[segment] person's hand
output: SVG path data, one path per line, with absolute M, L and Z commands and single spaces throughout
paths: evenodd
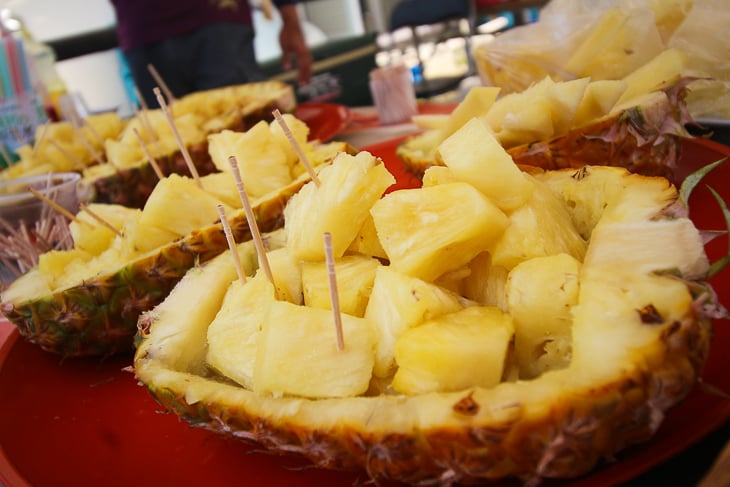
M 306 44 L 295 5 L 291 4 L 281 6 L 279 10 L 282 20 L 282 28 L 279 34 L 279 40 L 282 52 L 282 62 L 284 69 L 291 69 L 294 62 L 298 71 L 297 80 L 300 86 L 307 83 L 311 80 L 312 62 L 311 52 Z

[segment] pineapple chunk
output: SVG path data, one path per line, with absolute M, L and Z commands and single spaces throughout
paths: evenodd
M 514 331 L 511 316 L 494 307 L 470 307 L 456 312 L 444 315 L 420 326 L 409 330 L 400 337 L 396 345 L 396 358 L 398 369 L 393 379 L 393 387 L 397 392 L 410 395 L 464 390 L 473 387 L 493 387 L 501 382 L 508 350 Z
M 199 187 L 195 180 L 175 174 L 169 176 L 158 182 L 143 209 L 139 224 L 153 226 L 167 230 L 181 236 L 186 235 L 195 230 L 212 224 L 217 221 L 219 217 L 217 207 L 220 202 L 212 195 Z M 228 214 L 233 210 L 227 205 L 223 204 L 226 214 Z
M 509 311 L 513 318 L 515 327 L 515 355 L 519 368 L 520 378 L 528 379 L 536 377 L 548 370 L 568 367 L 570 359 L 571 343 L 572 308 L 578 303 L 580 262 L 568 254 L 558 254 L 553 256 L 539 257 L 522 262 L 510 271 L 506 285 L 506 292 Z
M 88 262 L 93 258 L 93 255 L 81 249 L 74 248 L 66 250 L 53 250 L 39 254 L 38 267 L 40 272 L 45 278 L 50 289 L 56 288 L 56 278 L 64 273 L 66 269 L 73 261 Z
M 387 255 L 381 244 L 376 231 L 372 216 L 369 212 L 361 228 L 353 241 L 347 251 L 383 259 L 387 259 Z
M 341 152 L 330 166 L 323 167 L 319 174 L 320 186 L 311 181 L 289 200 L 284 212 L 288 237 L 288 245 L 293 255 L 302 260 L 317 261 L 325 261 L 323 238 L 324 232 L 330 232 L 332 236 L 334 258 L 340 258 L 351 244 L 362 227 L 372 206 L 395 181 L 382 162 L 366 152 L 360 152 L 356 157 Z
M 201 183 L 204 189 L 219 200 L 232 208 L 243 208 L 235 178 L 230 170 L 226 172 L 213 173 L 200 177 Z
M 510 270 L 521 262 L 535 257 L 566 253 L 582 261 L 586 248 L 586 243 L 573 224 L 571 216 L 562 199 L 552 192 L 549 186 L 528 175 L 533 181 L 534 190 L 530 200 L 522 207 L 512 213 L 509 218 L 509 225 L 491 250 L 492 264 Z
M 473 118 L 481 116 L 488 112 L 490 108 L 494 103 L 500 91 L 500 87 L 488 86 L 478 86 L 470 89 L 464 98 L 457 106 L 449 116 L 445 126 L 441 129 L 441 138 L 445 139 L 450 136 Z
M 688 67 L 689 59 L 685 53 L 676 48 L 669 48 L 659 53 L 652 59 L 625 76 L 623 80 L 627 83 L 627 87 L 617 103 L 622 105 L 629 102 L 635 98 L 650 92 L 675 79 L 682 75 Z
M 615 8 L 604 11 L 596 24 L 591 26 L 590 34 L 580 45 L 576 46 L 572 55 L 564 65 L 564 69 L 577 77 L 589 76 L 593 79 L 619 79 L 645 63 L 663 49 L 663 42 L 654 21 L 653 13 L 648 9 L 634 9 L 630 10 Z
M 468 182 L 492 200 L 501 210 L 508 211 L 516 209 L 528 200 L 532 191 L 532 184 L 514 163 L 512 159 L 490 132 L 489 128 L 479 119 L 472 119 L 453 135 L 443 142 L 439 147 L 442 159 L 456 179 Z
M 314 150 L 312 143 L 308 142 L 310 130 L 307 124 L 290 113 L 285 113 L 281 115 L 296 142 L 305 154 L 310 153 Z M 270 131 L 274 139 L 284 151 L 289 166 L 295 166 L 299 161 L 299 157 L 292 144 L 277 120 L 272 120 L 269 125 Z M 313 164 L 315 162 L 309 161 Z
M 123 233 L 129 245 L 133 249 L 140 253 L 144 253 L 158 248 L 179 238 L 178 234 L 157 226 L 140 224 L 141 211 L 136 218 L 131 218 L 126 221 L 123 229 Z
M 100 218 L 118 231 L 122 230 L 127 219 L 136 218 L 140 212 L 140 210 L 112 204 L 88 204 L 88 211 L 82 210 L 76 216 L 77 220 L 69 222 L 69 227 L 74 243 L 74 247 L 85 251 L 93 255 L 98 255 L 107 249 L 116 235 L 114 231 L 102 224 L 89 214 L 89 211 Z
M 505 311 L 508 309 L 505 291 L 505 287 L 508 275 L 508 271 L 505 267 L 493 265 L 491 255 L 487 252 L 483 252 L 478 255 L 468 264 L 470 271 L 469 275 L 465 277 L 461 285 L 462 292 L 465 297 L 485 306 L 495 306 Z
M 591 79 L 586 77 L 573 80 L 555 83 L 547 89 L 547 95 L 550 105 L 550 112 L 554 133 L 560 135 L 566 133 L 570 128 L 576 113 L 580 105 Z
M 450 183 L 459 181 L 453 173 L 451 169 L 445 166 L 436 165 L 427 168 L 424 172 L 422 179 L 422 187 L 431 187 L 439 184 Z
M 292 255 L 288 248 L 284 246 L 271 251 L 266 254 L 274 281 L 276 288 L 276 295 L 277 299 L 299 305 L 303 304 L 303 298 L 302 275 L 299 261 Z
M 260 271 L 243 285 L 239 280 L 233 281 L 227 291 L 220 309 L 208 328 L 207 335 L 208 344 L 207 361 L 210 365 L 224 375 L 249 389 L 253 388 L 253 379 L 258 339 L 260 334 L 261 324 L 270 304 L 275 301 L 274 288 L 264 273 Z
M 333 313 L 327 310 L 299 306 L 286 302 L 276 301 L 271 303 L 262 323 L 254 368 L 253 391 L 260 393 L 269 393 L 276 396 L 291 395 L 314 398 L 357 396 L 367 391 L 372 374 L 375 342 L 371 324 L 365 319 L 342 314 L 344 349 L 338 351 Z
M 209 152 L 215 165 L 220 171 L 230 173 L 229 156 L 235 156 L 248 195 L 252 200 L 284 186 L 291 182 L 292 178 L 287 153 L 284 147 L 271 131 L 268 123 L 262 121 L 245 132 L 235 132 L 228 130 L 209 135 Z
M 572 122 L 572 127 L 579 127 L 596 120 L 608 114 L 615 105 L 627 88 L 629 84 L 624 80 L 596 80 L 589 83 L 586 88 L 583 96 L 577 109 Z
M 395 369 L 395 342 L 408 329 L 419 325 L 425 321 L 463 308 L 464 304 L 459 296 L 443 288 L 416 278 L 405 275 L 389 267 L 377 267 L 372 290 L 364 316 L 373 324 L 376 335 L 376 345 L 374 375 L 381 378 L 391 376 Z
M 393 267 L 399 271 L 431 282 L 444 273 L 461 267 L 482 251 L 488 248 L 501 236 L 509 221 L 502 211 L 480 192 L 468 183 L 457 182 L 430 187 L 390 193 L 376 203 L 371 210 L 377 232 Z
M 363 318 L 374 281 L 376 270 L 380 265 L 379 260 L 359 255 L 349 255 L 336 260 L 335 267 L 340 312 Z M 325 262 L 302 262 L 301 280 L 305 306 L 323 309 L 332 309 L 328 270 Z

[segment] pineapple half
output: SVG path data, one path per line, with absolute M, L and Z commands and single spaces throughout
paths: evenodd
M 564 271 L 578 276 L 579 289 L 563 301 L 572 307 L 572 336 L 568 360 L 530 379 L 516 379 L 506 365 L 501 380 L 491 372 L 485 383 L 420 392 L 409 383 L 419 379 L 412 374 L 392 381 L 407 392 L 396 392 L 375 377 L 370 388 L 345 395 L 315 395 L 257 387 L 256 368 L 250 389 L 218 373 L 205 359 L 210 351 L 205 332 L 214 320 L 235 277 L 230 258 L 224 254 L 187 274 L 163 303 L 140 318 L 139 342 L 134 361 L 135 376 L 163 406 L 194 425 L 257 444 L 280 453 L 299 453 L 322 468 L 363 469 L 375 480 L 393 479 L 410 483 L 441 485 L 518 478 L 525 482 L 582 475 L 628 446 L 649 439 L 659 427 L 667 409 L 683 399 L 692 388 L 708 354 L 713 326 L 702 305 L 714 298 L 705 280 L 709 266 L 700 234 L 686 214 L 675 187 L 664 178 L 632 174 L 624 168 L 594 166 L 525 175 L 544 199 L 544 189 L 565 205 L 559 212 L 569 220 L 548 221 L 539 204 L 522 211 L 538 216 L 545 235 L 573 227 L 589 244 L 573 253 L 580 256 L 578 270 Z M 473 206 L 461 205 L 462 216 L 446 211 L 445 221 L 436 220 L 438 186 L 473 202 L 486 200 L 452 178 L 434 182 L 422 199 L 425 214 L 395 211 L 385 216 L 385 207 L 417 209 L 408 189 L 394 192 L 374 204 L 372 214 L 386 253 L 402 262 L 411 256 L 404 247 L 425 255 L 444 256 L 428 247 L 463 237 L 451 220 L 479 218 Z M 499 308 L 480 306 L 425 281 L 416 288 L 402 295 L 403 311 L 368 308 L 364 314 L 404 316 L 429 301 L 439 314 L 434 320 L 405 332 L 403 337 L 414 334 L 407 350 L 397 344 L 396 361 L 405 356 L 410 366 L 418 362 L 419 346 L 429 347 L 438 363 L 451 363 L 448 356 L 463 357 L 452 337 L 460 329 L 484 337 L 472 324 L 496 318 L 503 328 L 489 335 L 501 341 L 512 328 Z M 308 382 L 321 384 L 320 375 L 340 374 L 331 326 L 315 339 L 301 332 L 315 313 L 294 314 L 295 303 L 279 303 L 262 323 L 262 337 L 272 326 L 290 327 L 294 338 L 278 332 L 281 348 L 267 341 L 267 346 L 277 357 L 278 379 L 289 381 L 291 391 L 308 390 Z M 448 370 L 428 362 L 420 369 L 448 384 Z M 509 218 L 532 233 L 531 218 L 514 211 Z M 426 335 L 441 322 L 449 323 L 435 341 Z M 400 292 L 379 293 L 377 302 L 399 299 Z M 442 271 L 418 267 L 418 274 L 426 280 Z M 329 349 L 326 366 L 312 351 L 322 347 Z M 274 295 L 268 290 L 258 304 L 269 307 Z M 510 351 L 501 348 L 496 359 L 510 361 Z M 344 222 L 350 225 L 352 209 L 342 208 Z M 469 360 L 480 360 L 468 339 Z M 403 236 L 402 249 L 390 238 L 400 232 Z M 250 350 L 250 340 L 240 335 L 236 341 Z M 532 311 L 538 322 L 545 316 L 539 306 Z M 559 293 L 542 294 L 544 300 L 554 301 Z M 318 319 L 332 324 L 331 314 L 323 313 Z M 255 367 L 266 357 L 259 347 Z M 479 248 L 468 248 L 456 254 L 477 253 Z M 357 341 L 357 346 L 372 347 L 371 341 Z M 338 288 L 349 289 L 355 283 L 338 283 Z M 372 359 L 362 360 L 365 368 L 373 367 Z M 490 221 L 500 211 L 490 207 Z M 422 234 L 419 225 L 431 225 Z M 246 320 L 245 329 L 257 329 Z M 469 379 L 459 370 L 460 380 Z
M 198 134 L 193 140 L 183 140 L 199 175 L 205 175 L 218 171 L 210 156 L 206 136 L 224 130 L 243 132 L 262 121 L 273 121 L 273 111 L 277 109 L 284 113 L 293 111 L 296 105 L 293 88 L 285 83 L 271 80 L 231 86 L 193 93 L 175 101 L 171 108 L 175 117 L 191 117 L 199 121 Z M 94 166 L 86 170 L 80 184 L 82 199 L 89 202 L 119 204 L 130 207 L 141 208 L 152 191 L 158 179 L 149 161 L 142 153 L 138 143 L 129 130 L 124 130 L 116 144 L 107 142 L 107 150 L 110 162 Z M 181 152 L 174 140 L 170 140 L 169 151 L 154 158 L 164 176 L 175 173 L 192 176 Z M 133 165 L 114 163 L 110 150 L 125 151 L 137 162 Z M 140 125 L 140 132 L 145 135 L 144 125 Z M 161 131 L 153 127 L 157 133 Z
M 617 105 L 613 104 L 628 87 L 616 81 L 591 81 L 581 79 L 568 82 L 550 82 L 546 79 L 523 92 L 508 94 L 494 102 L 486 112 L 477 110 L 472 116 L 480 116 L 488 123 L 502 145 L 518 165 L 539 167 L 545 169 L 577 168 L 588 165 L 622 166 L 640 174 L 672 177 L 681 152 L 681 138 L 690 136 L 683 126 L 692 121 L 686 111 L 685 100 L 688 79 L 677 79 L 667 83 L 663 88 L 641 94 Z M 443 165 L 443 160 L 437 148 L 448 133 L 439 127 L 408 138 L 397 147 L 396 152 L 408 171 L 421 178 L 428 167 Z M 467 96 L 460 105 L 469 104 L 472 100 Z

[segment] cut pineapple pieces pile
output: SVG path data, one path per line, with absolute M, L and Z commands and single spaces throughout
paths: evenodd
M 501 146 L 507 149 L 537 141 L 542 141 L 561 136 L 604 118 L 618 114 L 627 109 L 644 104 L 649 93 L 651 97 L 667 97 L 660 89 L 679 79 L 687 64 L 687 57 L 678 49 L 668 49 L 622 79 L 593 79 L 586 77 L 565 81 L 555 81 L 548 76 L 519 92 L 501 93 L 498 87 L 473 87 L 450 115 L 429 116 L 424 133 L 410 139 L 404 149 L 419 152 L 423 159 L 437 159 L 436 150 L 439 144 L 473 117 L 480 117 L 488 126 Z M 413 122 L 420 123 L 417 117 Z
M 125 120 L 113 112 L 90 115 L 77 124 L 67 121 L 50 123 L 37 127 L 33 145 L 27 144 L 17 148 L 18 162 L 0 173 L 0 178 L 7 179 L 51 172 L 77 171 L 90 179 L 113 175 L 124 168 L 136 167 L 148 161 L 148 157 L 135 134 L 135 130 L 152 157 L 157 158 L 174 154 L 181 149 L 163 109 L 146 109 Z M 292 111 L 296 104 L 292 88 L 285 83 L 274 81 L 266 81 L 226 87 L 194 93 L 177 100 L 168 107 L 181 140 L 188 147 L 205 143 L 207 135 L 227 129 L 245 130 L 260 120 L 269 119 L 273 107 L 285 112 Z
M 496 386 L 499 382 L 528 380 L 570 365 L 573 358 L 573 317 L 583 301 L 582 293 L 594 293 L 618 279 L 622 267 L 650 272 L 671 268 L 682 249 L 701 258 L 680 268 L 682 275 L 699 277 L 708 268 L 700 237 L 688 219 L 645 222 L 646 216 L 657 214 L 676 198 L 676 190 L 664 179 L 634 175 L 621 168 L 592 167 L 581 171 L 560 171 L 529 175 L 519 170 L 482 118 L 471 118 L 439 147 L 446 166 L 429 168 L 422 187 L 383 194 L 393 180 L 380 161 L 364 151 L 356 156 L 342 155 L 321 171 L 320 185 L 310 182 L 290 200 L 285 210 L 286 247 L 270 254 L 275 282 L 271 284 L 261 270 L 246 283 L 232 282 L 223 305 L 208 329 L 207 363 L 221 374 L 258 394 L 315 398 L 382 394 L 412 395 Z M 338 351 L 322 234 L 331 232 L 344 347 Z M 674 243 L 665 250 L 642 250 L 642 242 L 658 232 L 675 233 Z M 594 255 L 590 251 L 593 238 L 622 254 L 614 256 Z M 663 305 L 681 297 L 671 291 L 654 299 Z M 615 246 L 606 243 L 613 231 L 622 233 Z M 589 259 L 594 269 L 585 277 L 583 265 Z M 633 215 L 641 228 L 629 229 Z M 585 290 L 580 287 L 585 278 L 592 284 Z M 630 248 L 636 257 L 625 255 L 622 248 Z
M 81 126 L 76 126 L 70 121 L 51 122 L 37 127 L 34 137 L 35 146 L 23 145 L 16 150 L 19 161 L 0 172 L 0 179 L 4 180 L 54 172 L 82 171 L 89 165 L 98 164 L 99 160 L 104 157 L 105 143 L 118 137 L 123 130 L 124 122 L 116 113 L 90 114 Z
M 554 0 L 541 11 L 539 22 L 513 29 L 491 42 L 480 45 L 473 51 L 474 59 L 483 84 L 501 87 L 504 93 L 521 92 L 547 75 L 561 81 L 589 76 L 593 80 L 621 80 L 636 71 L 644 71 L 655 87 L 662 79 L 666 80 L 680 75 L 707 79 L 691 85 L 688 107 L 692 116 L 727 117 L 730 112 L 730 77 L 726 67 L 730 59 L 724 28 L 730 20 L 730 4 L 715 0 L 670 0 L 635 2 L 607 2 L 586 7 L 581 0 Z M 655 62 L 661 57 L 673 59 L 665 64 Z M 681 51 L 683 59 L 678 64 L 677 50 Z M 652 71 L 646 68 L 652 64 L 661 67 Z
M 242 215 L 242 201 L 226 154 L 237 156 L 241 173 L 251 205 L 255 207 L 257 202 L 292 184 L 301 184 L 309 177 L 277 122 L 261 122 L 246 132 L 225 131 L 210 136 L 209 150 L 220 172 L 203 176 L 197 180 L 184 176 L 173 174 L 159 181 L 142 209 L 135 209 L 113 204 L 91 204 L 77 214 L 70 227 L 74 245 L 72 249 L 50 251 L 39 257 L 39 269 L 46 279 L 50 290 L 64 288 L 108 270 L 216 222 L 219 218 L 218 205 L 222 206 L 227 216 Z M 311 164 L 316 168 L 330 160 L 341 146 L 307 142 L 308 126 L 291 115 L 285 113 L 284 118 Z

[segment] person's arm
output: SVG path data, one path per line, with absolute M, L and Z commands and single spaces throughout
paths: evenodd
M 279 40 L 282 52 L 282 62 L 284 69 L 290 69 L 295 62 L 298 73 L 297 80 L 300 85 L 308 83 L 311 78 L 312 60 L 311 53 L 306 43 L 299 19 L 295 2 L 279 1 L 276 2 L 283 24 L 279 36 Z

